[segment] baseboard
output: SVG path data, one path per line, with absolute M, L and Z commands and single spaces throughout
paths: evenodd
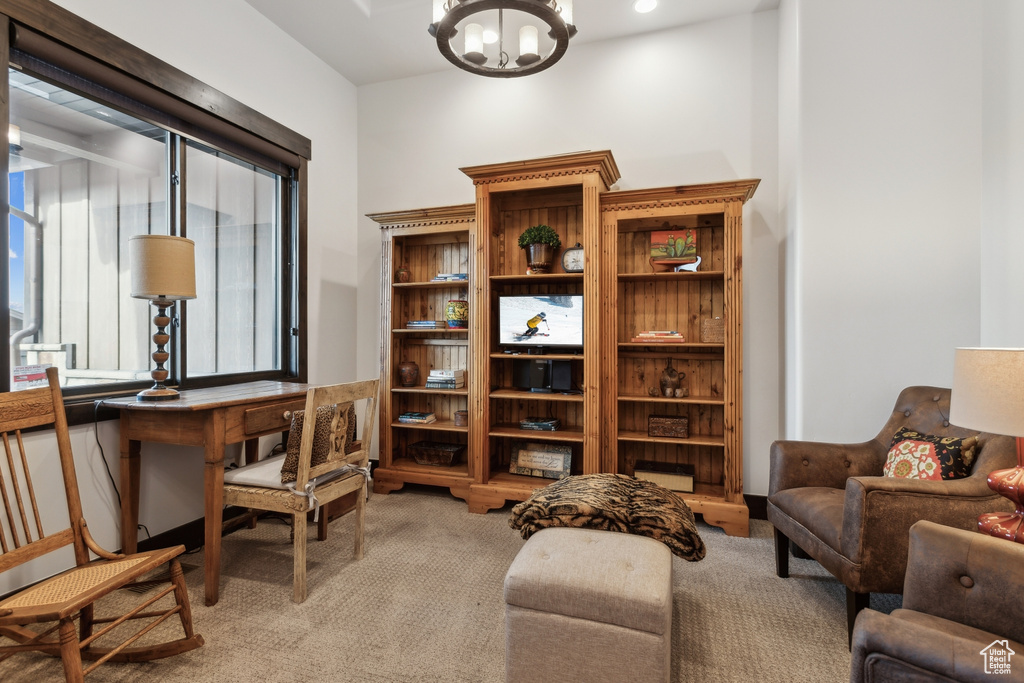
M 190 522 L 147 539 L 139 541 L 138 547 L 140 551 L 156 549 L 183 544 L 188 552 L 204 546 L 205 527 L 203 517 Z M 744 494 L 744 499 L 748 507 L 750 519 L 767 520 L 767 497 L 762 495 Z M 346 512 L 354 507 L 354 498 L 347 496 L 334 502 L 340 502 L 342 510 L 329 510 L 331 519 Z M 230 506 L 224 509 L 224 522 L 247 513 L 246 509 L 234 506 Z M 234 526 L 224 533 L 230 533 L 240 527 Z
M 744 498 L 748 508 L 750 519 L 767 520 L 767 496 L 762 495 L 744 494 Z
M 137 550 L 142 551 L 164 548 L 179 545 L 184 545 L 188 553 L 203 546 L 205 541 L 205 527 L 204 518 L 200 518 L 140 541 Z M 355 507 L 357 492 L 351 492 L 329 503 L 321 508 L 321 514 L 326 514 L 329 521 L 347 513 Z M 229 506 L 224 509 L 223 520 L 225 528 L 223 535 L 229 534 L 242 527 L 244 523 L 231 525 L 227 524 L 230 520 L 248 514 L 248 509 L 235 506 Z M 313 513 L 309 512 L 311 520 Z
M 204 545 L 205 537 L 205 521 L 203 517 L 192 521 L 138 542 L 138 551 L 145 551 L 181 545 L 185 545 L 186 553 L 200 548 Z M 224 522 L 248 513 L 245 508 L 234 506 L 229 506 L 224 509 L 223 518 Z M 233 527 L 226 532 L 230 533 L 237 527 Z

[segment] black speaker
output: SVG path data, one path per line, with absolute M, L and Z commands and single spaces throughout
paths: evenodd
M 549 382 L 549 361 L 545 360 L 523 359 L 514 359 L 513 364 L 513 386 L 522 389 L 547 389 Z
M 554 391 L 568 391 L 572 389 L 572 366 L 571 361 L 565 360 L 551 360 L 550 382 L 549 386 Z
M 530 389 L 530 371 L 533 361 L 525 359 L 514 359 L 512 364 L 513 376 L 513 386 L 520 389 Z
M 534 360 L 530 362 L 530 385 L 531 389 L 545 389 L 549 387 L 549 361 L 543 360 Z

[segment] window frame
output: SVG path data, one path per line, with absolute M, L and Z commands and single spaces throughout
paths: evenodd
M 173 234 L 188 234 L 182 223 L 185 184 L 183 157 L 187 139 L 274 172 L 279 176 L 281 233 L 281 353 L 279 370 L 188 377 L 184 373 L 187 358 L 177 339 L 187 331 L 187 306 L 171 345 L 172 376 L 183 379 L 180 389 L 225 385 L 262 379 L 307 381 L 306 245 L 307 213 L 307 163 L 311 156 L 310 140 L 47 0 L 0 0 L 0 90 L 9 91 L 8 70 L 14 57 L 33 60 L 26 70 L 170 131 L 169 144 L 175 147 L 167 159 L 178 162 L 168 169 L 168 211 Z M 116 417 L 118 412 L 96 410 L 96 399 L 135 393 L 148 382 L 80 386 L 63 391 L 70 424 L 77 424 Z M 5 389 L 10 379 L 10 319 L 9 260 L 0 272 L 0 332 L 5 347 L 0 357 L 0 375 Z M 0 239 L 9 241 L 9 213 L 5 211 L 0 219 Z M 10 123 L 9 97 L 0 101 L 0 122 Z M 0 186 L 0 203 L 9 204 L 8 185 Z M 54 75 L 63 72 L 74 78 L 72 84 Z M 8 157 L 3 157 L 4 172 L 8 170 Z M 54 68 L 49 73 L 41 65 Z

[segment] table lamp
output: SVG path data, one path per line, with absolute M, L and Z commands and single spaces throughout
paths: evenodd
M 1020 489 L 1024 480 L 1024 349 L 970 348 L 956 348 L 955 353 L 949 422 L 974 430 L 1016 437 L 1017 467 L 993 472 L 988 476 L 989 487 L 1015 504 L 1016 510 L 1012 513 L 987 513 L 978 517 L 979 531 L 1024 544 L 1024 492 Z
M 166 311 L 175 301 L 196 298 L 194 245 L 193 241 L 183 237 L 147 234 L 129 237 L 129 258 L 131 273 L 131 294 L 132 298 L 147 299 L 158 309 L 153 321 L 158 331 L 152 336 L 157 349 L 151 354 L 156 366 L 151 373 L 154 382 L 154 386 L 137 394 L 137 401 L 171 400 L 180 397 L 176 390 L 163 384 L 169 374 L 163 364 L 170 358 L 166 346 L 170 338 L 166 328 L 171 320 Z

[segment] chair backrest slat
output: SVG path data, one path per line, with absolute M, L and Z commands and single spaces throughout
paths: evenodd
M 22 495 L 22 486 L 18 484 L 17 469 L 10 444 L 9 435 L 5 432 L 4 437 L 5 450 L 9 471 L 11 475 L 13 492 L 26 542 L 31 542 L 32 538 L 31 532 Z M 23 443 L 20 430 L 15 430 L 15 435 L 21 463 L 26 463 Z M 25 483 L 31 492 L 31 481 L 27 466 L 23 466 L 22 472 L 26 479 Z M 15 547 L 18 547 L 18 538 L 15 533 Z M 9 521 L 14 525 L 9 513 Z M 30 495 L 34 500 L 34 491 Z M 42 537 L 41 532 L 36 538 Z
M 42 538 L 22 547 L 10 551 L 0 556 L 0 573 L 25 563 L 71 544 L 75 542 L 74 530 L 68 527 L 54 534 Z
M 37 538 L 43 538 L 45 534 L 43 529 L 37 501 L 24 445 L 20 430 L 16 434 L 18 447 L 21 458 L 22 470 L 24 474 L 32 510 L 36 527 Z M 24 522 L 27 528 L 28 523 L 26 519 Z
M 305 411 L 306 418 L 302 435 L 296 485 L 300 489 L 311 479 L 350 463 L 365 463 L 375 413 L 379 380 L 367 380 L 335 385 L 312 387 L 308 390 Z M 334 405 L 331 426 L 331 439 L 327 461 L 317 466 L 311 466 L 315 426 L 315 416 L 319 407 Z M 365 401 L 363 408 L 363 438 L 353 440 L 360 443 L 362 447 L 358 453 L 346 453 L 346 446 L 348 423 L 347 417 L 349 406 L 358 401 Z
M 4 477 L 0 470 L 0 493 L 11 539 L 9 544 L 5 534 L 0 534 L 3 538 L 2 551 L 6 552 L 12 547 L 16 548 L 20 546 L 17 521 L 11 506 L 11 492 L 17 490 L 18 486 L 17 472 L 10 466 L 8 479 Z M 9 434 L 4 431 L 2 438 L 8 463 L 13 462 L 10 444 Z
M 77 482 L 73 470 L 73 464 L 57 373 L 54 368 L 48 368 L 47 373 L 48 387 L 0 394 L 0 434 L 3 442 L 4 458 L 0 463 L 0 492 L 6 524 L 0 524 L 0 571 L 24 563 L 71 543 L 75 544 L 76 560 L 89 558 L 84 546 L 74 534 L 75 516 L 72 512 L 73 504 L 78 501 Z M 30 460 L 21 431 L 25 428 L 52 425 L 60 464 L 59 480 L 47 479 L 48 483 L 62 484 L 55 498 L 68 513 L 68 527 L 48 536 L 45 532 L 30 467 Z M 54 441 L 46 441 L 44 432 L 43 443 L 34 444 L 34 451 L 51 451 Z M 38 462 L 37 455 L 30 459 Z
M 0 411 L 2 431 L 11 432 L 55 423 L 55 414 L 49 388 L 34 389 L 0 394 Z

